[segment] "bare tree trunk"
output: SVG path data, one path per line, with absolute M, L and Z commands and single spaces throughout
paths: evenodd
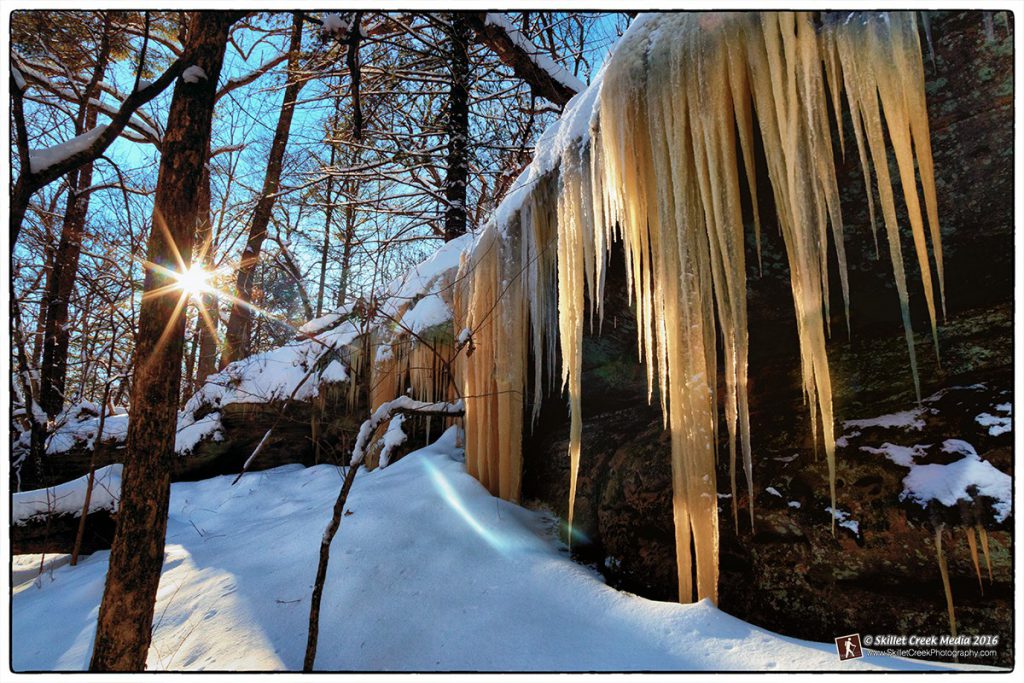
M 91 671 L 144 671 L 151 638 L 153 610 L 163 561 L 184 334 L 184 298 L 178 293 L 144 297 L 140 310 L 131 407 L 118 517 L 90 667 Z M 229 29 L 240 13 L 221 11 L 198 11 L 188 14 L 187 49 L 193 56 L 193 63 L 206 76 L 195 82 L 177 81 L 171 103 L 161 157 L 147 257 L 150 262 L 177 269 L 177 253 L 189 265 L 197 220 L 199 188 L 210 134 L 217 81 L 221 71 Z M 149 293 L 174 283 L 172 277 L 155 269 L 147 270 L 143 292 Z
M 340 525 L 345 504 L 355 478 L 356 474 L 360 468 L 360 464 L 350 464 L 337 498 L 333 510 L 332 517 L 321 541 L 317 571 L 313 588 L 308 626 L 307 644 L 305 654 L 303 668 L 303 672 L 312 672 L 314 667 L 318 642 L 319 628 L 319 616 L 320 608 L 327 570 L 329 565 L 330 547 Z
M 446 202 L 445 213 L 444 238 L 446 242 L 465 234 L 467 227 L 467 211 L 466 207 L 469 155 L 469 87 L 470 69 L 468 51 L 470 31 L 466 18 L 462 13 L 452 12 L 449 29 L 450 65 L 451 82 L 449 91 L 447 132 L 448 136 L 447 161 L 447 172 L 444 189 Z
M 219 303 L 214 293 L 204 293 L 198 302 L 199 312 L 199 339 L 198 362 L 193 390 L 197 392 L 208 376 L 216 370 L 217 350 L 217 330 L 219 323 Z M 198 208 L 200 212 L 200 223 L 197 233 L 197 239 L 203 258 L 203 266 L 209 273 L 215 261 L 215 246 L 213 238 L 213 230 L 210 206 L 212 200 L 210 158 L 208 149 L 199 191 Z
M 269 156 L 262 192 L 254 212 L 246 245 L 238 268 L 236 280 L 236 294 L 237 300 L 233 302 L 227 326 L 220 367 L 246 356 L 250 347 L 252 318 L 252 313 L 248 303 L 252 301 L 253 279 L 267 231 L 279 186 L 285 150 L 287 146 L 296 100 L 305 81 L 299 75 L 298 64 L 301 52 L 302 12 L 295 12 L 289 50 L 288 70 L 289 74 L 278 121 Z
M 351 276 L 351 259 L 353 250 L 354 242 L 355 209 L 353 203 L 349 200 L 345 210 L 346 220 L 346 225 L 343 248 L 341 280 L 337 303 L 339 307 L 344 304 L 348 296 L 348 292 Z
M 350 178 L 345 181 L 343 192 L 345 196 L 345 227 L 343 237 L 343 250 L 341 266 L 340 286 L 337 301 L 337 307 L 343 306 L 348 297 L 348 292 L 351 280 L 351 262 L 356 240 L 356 206 L 355 197 L 358 190 L 358 179 Z M 350 165 L 355 165 L 360 159 L 360 149 L 353 147 L 350 157 Z
M 334 177 L 333 173 L 329 173 L 326 186 L 325 209 L 324 237 L 322 246 L 316 310 L 316 317 L 323 315 L 323 308 L 326 280 L 326 274 L 331 238 L 331 224 L 334 206 L 332 194 L 333 193 Z M 330 135 L 334 138 L 338 133 L 340 101 L 341 97 L 336 95 L 334 113 L 331 123 Z M 333 138 L 330 142 L 329 169 L 333 169 L 336 160 L 337 144 Z
M 60 240 L 54 256 L 53 267 L 48 276 L 44 297 L 46 314 L 43 330 L 39 404 L 50 419 L 59 413 L 64 401 L 70 331 L 67 324 L 69 303 L 74 290 L 91 194 L 84 191 L 92 184 L 93 162 L 88 162 L 69 174 L 67 200 Z M 91 79 L 83 92 L 75 127 L 75 134 L 79 135 L 96 126 L 97 109 L 89 105 L 98 83 L 103 77 L 109 60 L 111 23 L 109 14 L 105 18 L 103 37 Z M 35 428 L 32 435 L 31 454 L 36 461 L 42 457 L 46 430 Z
M 185 375 L 182 385 L 180 403 L 183 404 L 189 399 L 194 392 L 194 388 L 199 385 L 195 381 L 195 377 L 194 373 L 196 366 L 196 360 L 200 341 L 199 336 L 203 326 L 201 313 L 197 312 L 196 319 L 196 327 L 191 334 L 187 335 L 187 341 L 189 349 L 185 362 Z

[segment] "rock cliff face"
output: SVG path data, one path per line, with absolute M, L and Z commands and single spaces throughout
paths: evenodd
M 823 453 L 815 454 L 807 410 L 801 397 L 795 320 L 782 241 L 773 225 L 763 228 L 763 273 L 758 273 L 752 237 L 748 249 L 751 429 L 754 458 L 756 528 L 743 519 L 750 501 L 741 482 L 739 530 L 732 520 L 726 450 L 720 449 L 721 608 L 742 618 L 786 634 L 823 641 L 848 633 L 944 634 L 950 630 L 933 539 L 936 524 L 943 523 L 959 633 L 1001 635 L 994 664 L 1012 663 L 1012 520 L 997 521 L 986 502 L 951 509 L 899 499 L 908 470 L 885 456 L 883 445 L 920 446 L 917 463 L 946 464 L 954 458 L 940 446 L 952 438 L 970 443 L 983 461 L 1012 476 L 1012 432 L 998 433 L 975 418 L 1012 401 L 1013 343 L 1013 23 L 1009 12 L 995 13 L 990 34 L 981 11 L 929 13 L 934 61 L 922 34 L 946 274 L 947 318 L 939 324 L 940 365 L 931 344 L 920 285 L 910 291 L 922 388 L 925 403 L 916 404 L 885 240 L 877 259 L 852 131 L 846 124 L 846 151 L 840 177 L 851 290 L 851 333 L 848 338 L 836 278 L 829 350 L 839 435 L 850 434 L 838 450 L 837 504 L 849 523 L 831 534 L 826 466 Z M 582 459 L 575 514 L 578 556 L 599 566 L 613 585 L 656 599 L 676 599 L 668 435 L 657 406 L 647 406 L 645 372 L 637 362 L 635 320 L 627 301 L 621 253 L 615 253 L 606 289 L 606 315 L 602 334 L 585 337 Z M 566 516 L 568 495 L 568 419 L 564 401 L 550 396 L 534 431 L 524 442 L 524 495 Z M 983 594 L 967 545 L 966 528 L 979 520 L 988 529 L 993 581 L 989 581 L 983 557 Z M 920 408 L 920 424 L 912 428 L 844 428 L 843 422 Z M 908 229 L 902 249 L 914 253 Z M 908 282 L 918 280 L 908 257 Z M 773 207 L 764 204 L 761 217 L 773 216 Z M 771 197 L 767 183 L 759 197 Z

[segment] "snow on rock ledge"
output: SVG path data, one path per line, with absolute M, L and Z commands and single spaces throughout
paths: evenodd
M 12 524 L 20 526 L 45 516 L 70 514 L 76 517 L 80 516 L 83 508 L 88 482 L 88 474 L 77 479 L 48 488 L 12 494 Z M 122 465 L 114 464 L 96 470 L 88 514 L 103 510 L 115 512 L 120 498 Z

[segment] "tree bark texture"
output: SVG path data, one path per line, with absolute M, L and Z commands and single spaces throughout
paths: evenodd
M 470 68 L 468 50 L 470 31 L 465 14 L 452 12 L 449 29 L 449 64 L 451 77 L 448 101 L 448 115 L 447 128 L 448 140 L 446 166 L 445 195 L 446 202 L 445 213 L 444 238 L 446 242 L 465 234 L 467 227 L 467 212 L 466 207 L 469 153 L 469 90 Z
M 184 299 L 180 293 L 145 296 L 140 311 L 131 408 L 117 527 L 113 542 L 90 667 L 90 671 L 143 671 L 151 639 L 152 619 L 163 560 L 184 334 Z M 148 261 L 174 271 L 189 264 L 199 210 L 197 199 L 211 130 L 213 104 L 230 26 L 239 17 L 235 12 L 192 12 L 188 18 L 188 51 L 206 76 L 193 83 L 178 80 L 170 106 L 154 203 L 153 223 L 147 250 Z M 152 292 L 173 283 L 173 279 L 160 269 L 150 268 L 145 275 L 144 293 Z

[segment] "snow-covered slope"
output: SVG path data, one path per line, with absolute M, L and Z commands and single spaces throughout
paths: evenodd
M 553 534 L 553 519 L 490 496 L 465 470 L 451 429 L 435 445 L 412 454 L 388 468 L 359 474 L 352 490 L 346 515 L 335 541 L 321 615 L 318 668 L 340 670 L 468 670 L 919 669 L 930 665 L 874 655 L 840 664 L 833 644 L 819 644 L 782 637 L 730 617 L 706 602 L 689 605 L 655 602 L 613 590 L 594 572 L 573 562 Z M 298 669 L 302 664 L 311 587 L 320 539 L 342 479 L 337 468 L 287 466 L 246 476 L 233 488 L 230 476 L 173 485 L 164 569 L 156 605 L 154 639 L 147 666 L 151 670 Z M 14 594 L 12 609 L 14 670 L 84 669 L 89 659 L 108 556 L 105 551 L 86 558 L 78 567 L 61 566 Z

